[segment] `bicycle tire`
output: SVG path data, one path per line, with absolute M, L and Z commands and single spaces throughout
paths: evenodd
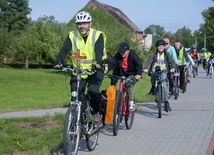
M 88 124 L 90 125 L 89 128 L 92 127 L 93 127 L 93 128 L 90 134 L 86 134 L 86 144 L 89 151 L 93 151 L 96 147 L 98 141 L 99 133 L 99 126 L 93 126 L 93 122 L 92 121 Z
M 193 77 L 195 78 L 196 77 L 196 73 L 195 68 L 194 66 L 193 70 L 192 74 L 193 72 Z
M 174 93 L 175 99 L 177 99 L 179 94 L 179 90 L 178 81 L 178 76 L 175 76 L 174 87 Z
M 121 115 L 122 99 L 122 92 L 118 91 L 116 91 L 116 102 L 114 107 L 113 122 L 112 120 L 113 128 L 113 133 L 115 137 L 118 133 L 119 127 L 121 120 Z
M 158 93 L 157 91 L 158 99 L 157 103 L 158 113 L 158 118 L 161 118 L 162 114 L 162 107 L 161 102 L 162 98 L 161 100 L 162 95 L 161 92 L 161 83 L 158 83 L 158 91 L 157 89 Z
M 127 129 L 131 129 L 134 121 L 134 118 L 136 110 L 129 110 L 128 105 L 127 103 L 127 112 L 125 118 L 125 125 Z
M 182 93 L 185 93 L 186 91 L 186 84 L 183 84 Z
M 211 64 L 210 71 L 210 77 L 212 80 L 213 68 Z
M 78 149 L 80 138 L 80 124 L 78 125 L 76 125 L 77 123 L 78 112 L 76 106 L 70 105 L 66 113 L 66 116 L 64 124 L 63 140 L 63 144 L 64 154 L 67 155 L 71 154 L 76 155 L 78 153 Z

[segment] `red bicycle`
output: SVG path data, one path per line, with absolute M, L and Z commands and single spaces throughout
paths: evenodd
M 129 109 L 129 96 L 128 91 L 125 85 L 130 84 L 136 83 L 136 80 L 134 76 L 124 77 L 123 75 L 122 77 L 108 74 L 105 74 L 105 75 L 113 80 L 117 81 L 116 88 L 116 99 L 114 108 L 113 121 L 112 120 L 113 128 L 113 134 L 117 136 L 118 132 L 120 121 L 121 123 L 124 117 L 125 119 L 125 125 L 127 129 L 131 129 L 132 125 L 133 125 L 134 117 L 136 110 L 136 108 L 132 110 Z

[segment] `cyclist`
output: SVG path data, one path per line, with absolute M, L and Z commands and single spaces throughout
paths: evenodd
M 191 48 L 185 48 L 186 51 L 190 62 L 188 68 L 188 72 L 187 79 L 188 83 L 192 82 L 189 80 L 190 74 L 193 70 L 193 68 L 195 65 L 195 64 L 191 56 L 190 55 Z
M 184 79 L 184 67 L 189 65 L 189 58 L 187 54 L 187 53 L 179 40 L 176 40 L 175 43 L 175 48 L 178 60 L 178 68 L 180 72 L 180 80 L 179 78 L 180 84 L 180 89 L 183 89 Z
M 209 74 L 211 63 L 214 67 L 214 54 L 212 54 L 209 59 L 208 62 L 208 66 L 207 71 L 208 69 L 207 74 L 206 76 L 210 75 Z
M 207 50 L 206 50 L 204 54 L 203 67 L 203 69 L 206 69 L 207 66 L 206 65 L 209 59 L 212 54 Z
M 163 83 L 164 85 L 163 90 L 164 88 L 165 106 L 165 111 L 168 112 L 172 110 L 168 101 L 168 96 L 169 98 L 167 86 L 168 81 L 167 74 L 166 72 L 174 72 L 175 70 L 176 65 L 174 61 L 168 52 L 166 52 L 165 47 L 166 44 L 164 40 L 161 39 L 156 42 L 156 46 L 157 50 L 150 55 L 145 64 L 144 68 L 144 72 L 151 76 L 151 85 L 152 85 L 149 95 L 154 95 L 155 87 L 155 81 L 157 77 L 157 75 L 154 71 L 156 66 L 160 66 L 160 69 L 166 71 L 161 73 L 164 80 Z
M 75 22 L 78 30 L 71 31 L 65 41 L 60 51 L 54 64 L 54 68 L 59 68 L 61 67 L 60 63 L 64 60 L 67 54 L 71 51 L 71 55 L 76 55 L 78 50 L 81 56 L 87 56 L 87 59 L 82 59 L 80 65 L 81 69 L 91 69 L 93 65 L 96 67 L 97 71 L 91 75 L 82 77 L 83 80 L 80 81 L 80 91 L 83 92 L 85 91 L 88 82 L 88 91 L 90 95 L 91 99 L 92 107 L 94 111 L 94 121 L 97 126 L 101 122 L 102 118 L 101 111 L 100 113 L 101 107 L 101 94 L 99 89 L 103 80 L 104 73 L 101 69 L 102 59 L 106 57 L 105 52 L 105 46 L 106 36 L 104 32 L 91 28 L 92 22 L 92 17 L 89 12 L 83 11 L 76 14 L 75 18 Z M 71 91 L 75 91 L 77 84 L 77 76 L 72 76 L 70 81 L 71 87 Z M 77 68 L 77 64 L 75 60 L 72 60 L 72 66 Z
M 176 64 L 178 64 L 178 61 L 175 49 L 174 47 L 170 45 L 170 41 L 169 38 L 165 38 L 162 40 L 164 40 L 166 44 L 165 47 L 166 51 L 169 52 L 169 53 Z M 169 91 L 171 95 L 175 92 L 173 92 L 174 76 L 174 73 L 170 72 L 169 75 Z
M 111 70 L 113 67 L 113 75 L 119 76 L 123 76 L 127 77 L 131 75 L 134 75 L 136 80 L 138 80 L 141 78 L 142 72 L 142 63 L 140 59 L 134 51 L 130 49 L 130 45 L 126 42 L 122 42 L 119 46 L 119 47 L 118 51 L 110 61 L 108 65 L 108 70 Z M 137 81 L 132 81 L 134 82 L 130 85 L 125 85 L 127 88 L 129 96 L 129 107 L 131 110 L 135 109 L 134 96 L 135 90 L 134 92 L 134 87 L 133 87 L 136 82 Z M 112 84 L 115 84 L 115 81 L 112 81 Z
M 195 64 L 196 70 L 196 75 L 198 75 L 198 66 L 200 58 L 199 51 L 197 49 L 197 45 L 193 44 L 192 47 L 192 51 L 190 52 L 190 56 L 191 56 Z

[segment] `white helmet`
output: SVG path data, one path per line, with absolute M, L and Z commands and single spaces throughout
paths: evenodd
M 80 12 L 76 14 L 76 21 L 74 22 L 78 23 L 87 22 L 91 22 L 92 21 L 92 17 L 91 17 L 90 13 L 89 13 L 85 11 L 81 12 Z

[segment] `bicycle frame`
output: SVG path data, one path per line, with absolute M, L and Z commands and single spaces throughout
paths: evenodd
M 119 87 L 119 91 L 122 92 L 122 116 L 127 116 L 128 112 L 129 112 L 128 109 L 129 105 L 128 107 L 129 102 L 128 104 L 129 99 L 129 95 L 127 90 L 124 84 L 123 80 L 120 80 Z

